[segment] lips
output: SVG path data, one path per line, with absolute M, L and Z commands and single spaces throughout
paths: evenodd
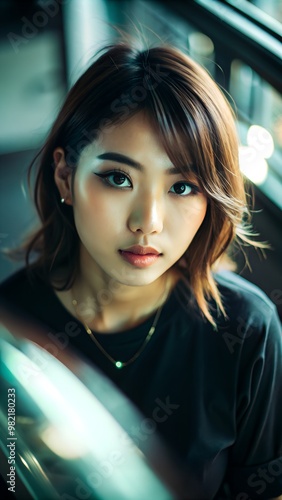
M 162 254 L 156 249 L 152 247 L 146 247 L 138 245 L 133 246 L 123 250 L 119 250 L 121 257 L 128 263 L 136 268 L 144 268 L 148 267 L 152 265 L 160 258 Z
M 151 255 L 160 255 L 160 252 L 154 248 L 152 247 L 146 247 L 138 245 L 135 245 L 128 248 L 121 250 L 121 252 L 129 252 L 138 255 L 146 255 L 150 254 Z

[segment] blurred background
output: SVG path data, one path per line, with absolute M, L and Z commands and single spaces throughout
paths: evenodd
M 8 246 L 14 246 L 36 221 L 27 185 L 27 170 L 31 161 L 43 143 L 70 87 L 86 68 L 90 60 L 100 47 L 117 37 L 116 27 L 134 35 L 143 36 L 150 42 L 164 41 L 175 45 L 184 50 L 207 69 L 225 92 L 235 111 L 241 144 L 240 162 L 247 181 L 248 191 L 254 195 L 253 223 L 260 240 L 270 242 L 272 249 L 266 252 L 266 259 L 256 251 L 245 248 L 245 253 L 253 271 L 246 264 L 243 252 L 236 252 L 237 272 L 262 288 L 275 303 L 282 319 L 282 82 L 282 0 L 173 0 L 169 1 L 115 0 L 0 0 L 0 250 Z M 0 282 L 23 264 L 10 262 L 0 255 Z

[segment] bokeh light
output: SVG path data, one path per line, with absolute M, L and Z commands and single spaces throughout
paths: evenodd
M 268 169 L 268 165 L 265 159 L 258 150 L 253 147 L 247 146 L 241 146 L 239 149 L 239 158 L 240 168 L 244 175 L 250 180 L 254 183 L 258 185 L 263 183 L 267 177 Z

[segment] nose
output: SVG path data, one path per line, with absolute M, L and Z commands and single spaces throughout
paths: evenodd
M 139 232 L 143 234 L 147 234 L 160 233 L 163 229 L 164 208 L 162 200 L 158 199 L 154 196 L 150 195 L 151 196 L 144 196 L 140 199 L 135 202 L 130 214 L 128 221 L 128 227 L 132 233 Z

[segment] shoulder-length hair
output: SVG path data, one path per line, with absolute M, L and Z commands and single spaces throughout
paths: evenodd
M 48 284 L 53 271 L 61 268 L 65 270 L 64 279 L 56 289 L 65 290 L 70 288 L 76 275 L 79 257 L 79 239 L 74 222 L 72 207 L 61 204 L 59 192 L 54 181 L 53 150 L 59 146 L 64 149 L 67 163 L 73 170 L 74 175 L 79 156 L 84 148 L 97 138 L 104 128 L 121 122 L 140 111 L 145 112 L 153 124 L 172 163 L 182 169 L 183 175 L 192 170 L 208 200 L 208 208 L 203 222 L 184 255 L 177 264 L 188 282 L 197 303 L 204 316 L 214 324 L 208 303 L 212 298 L 220 310 L 225 313 L 213 274 L 213 267 L 237 236 L 251 244 L 248 228 L 244 229 L 243 221 L 248 213 L 243 179 L 238 162 L 239 147 L 233 111 L 225 96 L 206 70 L 177 48 L 164 45 L 143 49 L 138 48 L 127 42 L 118 42 L 105 48 L 71 88 L 44 145 L 31 164 L 29 172 L 29 183 L 33 166 L 38 165 L 34 191 L 34 201 L 42 224 L 21 248 L 24 252 L 27 266 Z

